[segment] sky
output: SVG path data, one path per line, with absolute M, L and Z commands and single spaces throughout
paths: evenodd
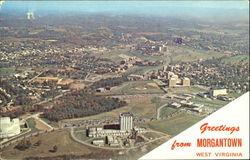
M 31 11 L 39 13 L 44 13 L 59 12 L 57 13 L 66 12 L 70 12 L 103 13 L 119 13 L 149 15 L 147 14 L 156 15 L 181 14 L 189 13 L 192 14 L 209 14 L 216 10 L 231 10 L 229 9 L 248 10 L 249 12 L 249 3 L 247 0 L 227 1 L 219 1 L 221 0 L 213 1 L 206 0 L 204 1 L 197 1 L 199 0 L 192 1 L 188 0 L 184 1 L 169 1 L 164 1 L 6 1 L 2 4 L 1 8 L 0 13 L 5 13 L 24 12 Z

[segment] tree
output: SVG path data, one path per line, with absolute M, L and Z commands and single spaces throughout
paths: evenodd
M 57 152 L 58 148 L 57 145 L 54 145 L 53 148 L 53 152 Z
M 158 105 L 160 102 L 160 98 L 158 97 L 154 97 L 151 99 L 151 103 Z
M 41 140 L 39 140 L 33 145 L 36 146 L 40 146 L 41 144 Z
M 32 144 L 31 144 L 30 140 L 24 139 L 18 143 L 17 146 L 14 147 L 16 148 L 23 151 L 24 150 L 25 150 L 31 147 Z

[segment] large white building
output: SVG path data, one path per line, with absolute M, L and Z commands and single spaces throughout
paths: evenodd
M 121 130 L 123 130 L 127 131 L 133 129 L 133 115 L 130 113 L 121 113 L 119 117 L 120 129 Z
M 6 138 L 14 136 L 18 134 L 20 134 L 20 126 L 19 119 L 17 118 L 11 120 L 9 117 L 0 117 L 0 138 Z

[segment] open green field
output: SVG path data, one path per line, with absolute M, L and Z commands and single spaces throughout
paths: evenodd
M 199 50 L 193 50 L 188 48 L 180 47 L 173 47 L 175 48 L 171 48 L 172 54 L 171 56 L 172 62 L 173 63 L 187 62 L 194 61 L 201 59 L 205 60 L 206 59 L 211 59 L 213 57 L 218 58 L 223 56 L 227 54 L 225 54 L 220 52 L 211 51 Z
M 145 94 L 152 93 L 150 94 L 157 93 L 164 93 L 164 91 L 160 89 L 154 81 L 129 81 L 124 83 L 119 86 L 118 86 L 109 92 L 98 93 L 98 94 L 103 95 L 118 95 L 135 94 Z
M 118 56 L 121 54 L 122 54 L 130 56 L 135 56 L 143 60 L 149 60 L 153 61 L 160 60 L 167 60 L 167 61 L 170 59 L 164 56 L 151 56 L 143 55 L 137 51 L 130 51 L 127 49 L 116 49 L 118 50 L 106 51 L 101 53 L 97 53 L 93 54 L 94 56 L 102 58 L 106 58 L 110 59 L 114 62 L 116 62 L 121 60 L 123 59 Z
M 164 135 L 159 133 L 153 132 L 145 132 L 147 133 L 142 134 L 149 139 L 153 138 L 152 139 L 158 138 Z
M 160 60 L 169 61 L 169 58 L 165 56 L 150 56 L 144 55 L 140 53 L 137 51 L 130 51 L 126 49 L 121 49 L 117 51 L 118 53 L 123 54 L 130 56 L 135 56 L 143 60 L 148 60 L 153 61 Z
M 229 90 L 228 95 L 232 97 L 237 98 L 244 94 L 245 93 L 238 93 L 234 91 L 230 91 Z
M 215 100 L 198 97 L 195 97 L 195 98 L 191 100 L 196 103 L 200 103 L 213 108 L 220 108 L 229 103 L 228 101 L 225 101 L 214 99 Z
M 40 130 L 36 128 L 36 123 L 34 119 L 32 118 L 31 118 L 27 119 L 27 121 L 28 125 L 31 130 L 31 132 L 35 132 Z
M 77 130 L 79 131 L 74 131 L 74 136 L 75 134 L 76 138 L 82 141 L 85 141 L 90 139 L 90 138 L 86 136 L 86 130 L 80 130 L 82 131 Z
M 45 122 L 53 127 L 58 128 L 59 126 L 57 122 L 51 121 L 46 118 L 41 118 L 44 122 L 45 120 Z
M 186 113 L 182 113 L 182 114 L 175 116 L 177 117 L 171 117 L 173 118 L 157 121 L 155 121 L 147 123 L 141 124 L 137 124 L 140 126 L 145 127 L 158 131 L 163 132 L 170 135 L 174 136 L 188 128 L 194 124 L 204 118 L 196 116 L 195 115 L 191 115 Z
M 191 86 L 189 87 L 180 87 L 172 88 L 168 88 L 168 92 L 172 94 L 182 95 L 185 94 L 193 94 L 191 93 L 196 94 L 200 92 L 204 92 L 207 91 L 207 90 L 198 86 Z
M 163 118 L 168 116 L 177 111 L 177 109 L 169 107 L 163 107 L 160 112 L 160 117 Z
M 35 128 L 36 123 L 35 122 L 33 118 L 29 118 L 28 120 L 27 118 L 28 127 L 31 128 Z
M 8 160 L 15 159 L 24 159 L 30 157 L 37 157 L 45 159 L 60 159 L 65 159 L 65 155 L 67 155 L 67 159 L 76 159 L 76 156 L 81 156 L 80 159 L 110 159 L 110 157 L 117 159 L 123 160 L 132 159 L 137 159 L 154 148 L 158 146 L 163 143 L 169 139 L 164 137 L 147 145 L 142 146 L 135 149 L 126 150 L 116 150 L 95 148 L 78 143 L 74 141 L 70 138 L 70 134 L 68 130 L 59 130 L 40 135 L 28 138 L 31 143 L 31 147 L 23 151 L 20 151 L 14 147 L 18 144 L 13 144 L 3 149 L 1 153 L 1 158 Z M 50 152 L 55 144 L 58 148 L 56 152 Z M 153 133 L 149 133 L 149 136 L 157 136 L 157 134 Z M 33 145 L 39 141 L 42 143 L 38 146 Z M 119 151 L 121 151 L 125 154 L 122 155 L 118 155 Z M 75 156 L 70 158 L 70 154 L 71 155 Z M 57 156 L 61 156 L 60 158 Z
M 153 70 L 157 70 L 163 67 L 161 66 L 163 65 L 158 65 L 160 66 L 134 66 L 126 71 L 127 72 L 125 72 L 121 74 L 126 75 L 135 74 L 142 75 L 146 72 L 152 71 Z
M 236 56 L 228 57 L 222 60 L 222 62 L 227 63 L 235 64 L 240 63 L 249 63 L 249 55 L 238 55 Z
M 0 68 L 0 76 L 8 76 L 15 73 L 15 72 L 14 68 Z
M 163 139 L 159 139 L 153 142 L 148 145 L 143 145 L 142 147 L 131 150 L 129 152 L 123 160 L 134 160 L 138 159 L 149 152 L 150 151 L 151 151 L 165 142 L 169 140 L 169 138 L 165 137 L 161 138 Z

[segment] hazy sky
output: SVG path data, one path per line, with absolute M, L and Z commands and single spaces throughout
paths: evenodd
M 31 11 L 43 13 L 49 12 L 48 13 L 55 11 L 56 12 L 64 12 L 68 11 L 73 12 L 102 13 L 120 13 L 143 14 L 158 14 L 162 15 L 172 13 L 191 12 L 194 14 L 198 14 L 204 10 L 206 15 L 207 12 L 213 12 L 213 10 L 217 10 L 222 9 L 222 10 L 229 9 L 242 9 L 249 10 L 249 3 L 247 0 L 229 1 L 201 1 L 195 0 L 197 1 L 191 1 L 188 0 L 184 1 L 72 1 L 12 1 L 5 1 L 2 5 L 0 14 L 6 12 L 11 12 L 15 11 L 24 12 Z

